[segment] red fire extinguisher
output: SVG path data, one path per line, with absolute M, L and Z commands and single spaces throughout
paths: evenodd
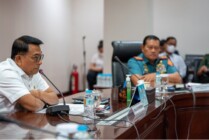
M 78 93 L 78 87 L 79 75 L 77 71 L 77 66 L 75 65 L 73 65 L 73 70 L 70 77 L 70 93 L 73 94 Z

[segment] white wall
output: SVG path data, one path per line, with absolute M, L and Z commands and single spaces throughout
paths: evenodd
M 111 65 L 112 49 L 111 42 L 114 40 L 143 40 L 143 39 L 145 35 L 153 33 L 152 22 L 153 24 L 152 4 L 152 0 L 105 0 L 104 3 L 104 33 L 105 43 L 104 41 L 105 65 L 105 72 L 111 72 Z
M 86 37 L 84 41 L 85 42 L 86 58 L 86 73 L 88 72 L 89 64 L 91 60 L 92 55 L 97 52 L 97 48 L 99 41 L 99 40 L 103 39 L 103 0 L 73 0 L 72 3 L 72 15 L 73 13 L 72 20 L 72 45 L 73 49 L 70 50 L 74 53 L 70 56 L 71 63 L 75 64 L 78 66 L 79 76 L 79 87 L 80 89 L 84 89 L 83 79 L 85 78 L 86 80 L 86 76 L 83 75 L 84 69 L 84 65 L 83 51 L 84 51 L 83 47 L 83 43 L 82 39 L 84 35 Z
M 178 41 L 177 47 L 179 50 L 181 55 L 183 56 L 186 54 L 202 54 L 209 53 L 208 41 L 209 37 L 209 15 L 208 17 L 209 10 L 208 5 L 209 7 L 209 1 L 207 0 L 154 0 L 154 11 L 153 9 L 154 17 L 154 33 L 158 35 L 158 36 L 162 38 L 166 38 L 168 36 L 172 35 L 176 37 Z
M 182 55 L 190 53 L 201 54 L 208 53 L 209 49 L 207 39 L 209 35 L 209 16 L 207 16 L 209 3 L 209 0 L 32 0 L 1 0 L 0 3 L 0 61 L 4 60 L 8 57 L 10 57 L 12 42 L 18 37 L 25 34 L 31 35 L 42 39 L 45 43 L 42 48 L 45 55 L 44 62 L 42 66 L 45 72 L 63 92 L 68 91 L 69 78 L 69 74 L 72 68 L 72 64 L 77 64 L 79 67 L 79 73 L 83 73 L 83 58 L 82 54 L 83 50 L 82 41 L 82 37 L 86 36 L 87 69 L 92 55 L 96 52 L 98 41 L 104 38 L 105 64 L 105 72 L 111 72 L 111 63 L 112 49 L 111 42 L 114 40 L 141 40 L 148 34 L 157 34 L 160 38 L 164 38 L 170 35 L 174 35 L 178 40 L 178 49 Z M 80 74 L 80 89 L 83 89 L 82 81 L 82 77 Z
M 202 54 L 209 53 L 209 49 L 207 40 L 209 36 L 209 16 L 207 15 L 209 12 L 209 0 L 105 0 L 104 15 L 104 19 L 105 59 L 105 72 L 111 72 L 111 63 L 112 49 L 111 42 L 114 40 L 138 40 L 142 41 L 144 37 L 148 34 L 154 34 L 158 36 L 162 39 L 172 35 L 176 37 L 178 42 L 177 48 L 182 56 L 184 57 L 185 54 Z
M 72 64 L 76 64 L 79 65 L 79 71 L 81 68 L 82 62 L 82 41 L 81 39 L 83 35 L 86 35 L 87 62 L 88 65 L 91 55 L 96 51 L 98 41 L 103 38 L 103 0 L 32 0 L 0 0 L 0 40 L 1 44 L 0 49 L 0 61 L 4 60 L 8 57 L 10 57 L 11 49 L 12 44 L 15 39 L 23 35 L 30 35 L 38 38 L 43 40 L 44 44 L 42 47 L 43 52 L 45 55 L 43 63 L 42 68 L 46 74 L 57 86 L 63 93 L 69 90 L 69 76 L 72 68 Z M 82 89 L 82 85 L 80 85 L 80 89 Z
M 45 43 L 42 47 L 43 52 L 45 55 L 43 63 L 42 68 L 48 77 L 63 91 L 68 91 L 68 86 L 67 84 L 69 77 L 66 76 L 69 74 L 69 63 L 71 62 L 65 60 L 70 60 L 70 49 L 69 47 L 71 43 L 71 24 L 70 20 L 71 16 L 70 5 L 71 7 L 71 1 L 67 0 L 37 0 L 33 1 L 23 0 L 0 0 L 0 39 L 1 45 L 0 50 L 0 61 L 4 60 L 8 57 L 10 57 L 11 47 L 14 40 L 19 37 L 23 35 L 30 35 L 40 39 Z

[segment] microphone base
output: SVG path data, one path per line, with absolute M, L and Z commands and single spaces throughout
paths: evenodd
M 60 114 L 61 115 L 65 115 L 69 114 L 70 109 L 68 105 L 56 105 L 54 106 L 49 106 L 46 110 L 46 114 L 54 116 Z

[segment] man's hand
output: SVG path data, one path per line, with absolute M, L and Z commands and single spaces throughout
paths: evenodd
M 200 68 L 197 73 L 198 76 L 200 76 L 204 73 L 208 71 L 208 68 L 204 65 L 201 67 Z
M 56 94 L 56 92 L 55 94 L 51 88 L 48 88 L 48 89 L 44 91 L 38 90 L 31 90 L 30 93 L 35 97 L 46 103 L 50 105 L 58 104 L 58 98 Z
M 144 75 L 141 77 L 141 80 L 144 80 L 146 82 L 154 82 L 155 80 L 156 74 L 155 73 L 152 73 Z

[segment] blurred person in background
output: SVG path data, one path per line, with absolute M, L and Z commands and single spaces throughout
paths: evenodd
M 166 42 L 164 45 L 165 49 L 165 53 L 162 54 L 161 52 L 160 56 L 164 56 L 163 55 L 168 57 L 168 59 L 170 59 L 181 76 L 183 79 L 186 75 L 187 69 L 187 67 L 183 59 L 179 54 L 178 56 L 175 52 L 176 50 L 174 46 L 175 45 L 170 45 L 170 44 Z
M 166 41 L 167 40 L 164 39 L 160 40 L 160 52 L 159 56 L 162 56 L 166 55 L 166 48 L 167 46 Z
M 174 55 L 175 54 L 179 55 L 179 51 L 176 49 L 177 45 L 177 41 L 175 37 L 171 36 L 167 37 L 166 41 L 168 45 L 173 45 L 175 49 L 174 51 Z
M 88 74 L 87 75 L 88 87 L 90 90 L 94 89 L 94 85 L 97 83 L 96 78 L 97 80 L 97 76 L 98 74 L 103 72 L 104 63 L 103 56 L 103 41 L 101 41 L 103 40 L 99 41 L 98 47 L 96 48 L 98 48 L 98 52 L 92 56 L 91 62 L 89 68 Z
M 198 82 L 203 83 L 209 83 L 209 54 L 206 54 L 203 59 L 200 63 L 199 67 L 197 72 Z

